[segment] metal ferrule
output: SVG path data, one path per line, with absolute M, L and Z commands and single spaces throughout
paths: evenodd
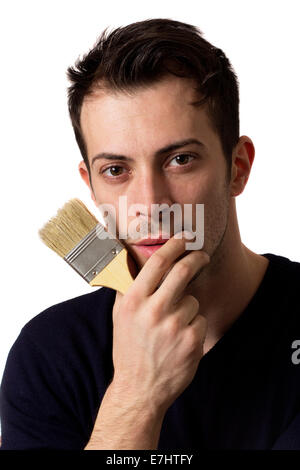
M 117 239 L 113 238 L 104 238 L 104 233 L 108 237 L 108 232 L 105 232 L 104 227 L 100 224 L 99 224 L 91 231 L 64 257 L 64 260 L 79 274 L 89 283 L 92 279 L 108 265 L 124 247 Z

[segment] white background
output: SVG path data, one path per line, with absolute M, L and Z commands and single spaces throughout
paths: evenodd
M 256 156 L 251 175 L 244 193 L 236 199 L 242 239 L 247 246 L 258 253 L 276 253 L 300 262 L 299 189 L 300 152 L 299 147 L 300 70 L 299 65 L 299 1 L 243 0 L 150 1 L 152 2 L 75 0 L 51 1 L 11 1 L 2 2 L 0 15 L 1 85 L 1 255 L 0 378 L 3 372 L 8 352 L 26 322 L 49 306 L 93 290 L 60 257 L 43 245 L 38 236 L 38 230 L 68 198 L 79 197 L 97 215 L 88 190 L 80 178 L 77 168 L 81 156 L 76 144 L 68 114 L 66 90 L 67 86 L 66 70 L 79 56 L 90 49 L 104 28 L 122 26 L 132 22 L 155 17 L 169 18 L 194 24 L 202 30 L 206 39 L 224 50 L 236 71 L 240 82 L 240 104 L 241 135 L 246 134 L 254 141 Z

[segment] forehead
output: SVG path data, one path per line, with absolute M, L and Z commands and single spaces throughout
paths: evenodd
M 151 152 L 151 145 L 156 147 L 163 146 L 172 141 L 194 137 L 210 139 L 214 134 L 207 116 L 205 107 L 195 107 L 190 103 L 201 98 L 195 91 L 195 80 L 168 76 L 159 82 L 141 89 L 137 89 L 132 93 L 97 90 L 83 101 L 81 113 L 81 127 L 87 146 L 89 156 L 102 150 L 119 151 L 122 143 L 122 151 L 125 152 L 128 145 L 128 152 L 132 152 L 131 144 L 147 147 Z

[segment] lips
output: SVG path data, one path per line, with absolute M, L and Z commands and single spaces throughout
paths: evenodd
M 143 246 L 156 245 L 161 245 L 167 242 L 169 238 L 156 238 L 158 239 L 151 238 L 147 238 L 149 239 L 144 239 L 137 242 L 132 245 L 140 246 L 143 245 Z
M 142 254 L 146 257 L 148 258 L 156 251 L 163 246 L 163 243 L 159 244 L 153 245 L 134 245 L 134 247 L 136 250 L 138 252 Z
M 133 244 L 132 245 L 136 251 L 137 252 L 148 258 L 156 251 L 165 243 L 170 239 L 168 238 L 163 238 L 163 236 L 162 236 L 158 238 L 149 238 L 141 240 Z

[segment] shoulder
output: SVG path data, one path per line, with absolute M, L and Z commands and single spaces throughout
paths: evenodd
M 291 332 L 300 334 L 300 299 L 299 295 L 300 277 L 300 262 L 288 258 L 283 256 L 268 253 L 263 255 L 269 259 L 269 264 L 266 273 L 264 282 L 265 290 L 265 307 L 271 312 L 273 324 L 278 316 L 281 323 L 281 333 L 286 327 Z
M 288 258 L 280 255 L 276 255 L 272 253 L 262 255 L 269 259 L 269 264 L 265 274 L 264 285 L 269 295 L 275 300 L 295 303 L 300 307 L 300 302 L 298 294 L 300 277 L 300 262 Z
M 269 259 L 269 264 L 267 274 L 275 285 L 276 281 L 282 283 L 287 287 L 289 286 L 293 287 L 299 284 L 300 276 L 300 262 L 298 261 L 289 259 L 289 258 L 271 253 L 267 253 L 262 255 Z
M 17 349 L 21 352 L 30 342 L 32 348 L 44 353 L 53 358 L 58 356 L 62 357 L 66 354 L 74 353 L 79 354 L 83 350 L 93 352 L 93 348 L 98 348 L 98 350 L 111 349 L 112 323 L 112 310 L 116 293 L 111 289 L 102 287 L 93 292 L 69 299 L 49 307 L 31 319 L 22 329 L 12 349 Z
M 3 393 L 12 396 L 16 393 L 28 394 L 25 396 L 33 396 L 39 391 L 41 396 L 48 396 L 46 390 L 52 390 L 56 389 L 69 396 L 71 389 L 75 393 L 77 389 L 89 389 L 91 380 L 97 383 L 98 388 L 104 387 L 103 383 L 110 379 L 112 366 L 112 310 L 116 291 L 106 288 L 101 288 L 94 292 L 70 299 L 47 308 L 29 321 L 22 329 L 9 352 L 3 377 L 2 387 Z
M 102 287 L 94 292 L 61 302 L 48 308 L 33 318 L 24 326 L 9 353 L 6 364 L 1 385 L 0 406 L 4 448 L 9 449 L 52 448 L 83 448 L 89 437 L 100 402 L 111 379 L 113 371 L 112 358 L 112 310 L 116 291 Z
M 47 329 L 58 328 L 62 331 L 71 331 L 80 328 L 84 325 L 86 328 L 101 323 L 102 327 L 106 324 L 111 322 L 111 315 L 116 293 L 111 289 L 103 287 L 91 293 L 86 294 L 70 299 L 64 301 L 49 307 L 31 319 L 22 329 L 34 336 L 42 330 L 50 331 Z
M 272 253 L 266 253 L 261 256 L 263 256 L 267 257 L 273 265 L 280 269 L 295 269 L 299 271 L 300 273 L 300 260 L 298 261 L 293 259 L 289 259 L 289 258 L 284 256 Z

